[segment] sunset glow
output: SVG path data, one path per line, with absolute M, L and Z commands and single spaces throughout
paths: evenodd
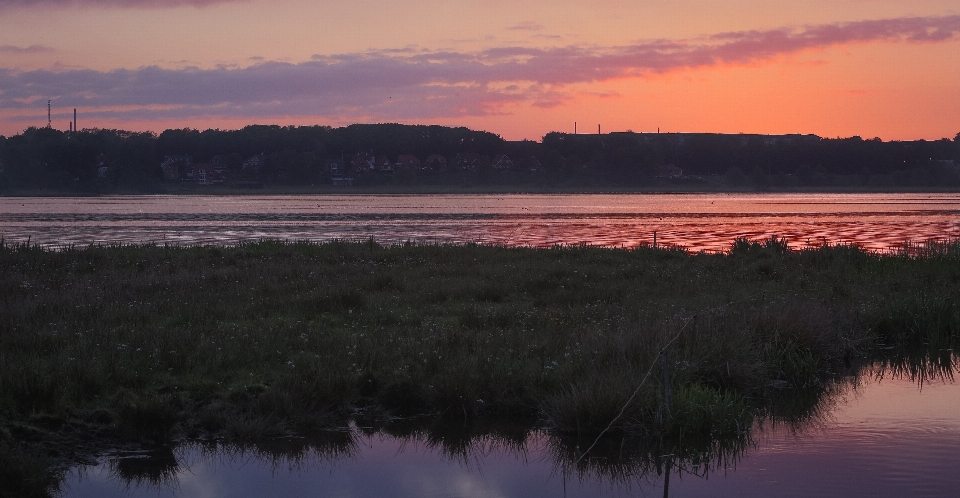
M 572 131 L 576 121 L 583 131 L 671 131 L 743 133 L 813 133 L 827 137 L 856 135 L 894 140 L 953 138 L 960 130 L 960 9 L 955 0 L 865 0 L 793 2 L 766 0 L 628 2 L 618 0 L 537 2 L 412 0 L 408 1 L 336 0 L 317 2 L 301 0 L 0 0 L 0 134 L 13 135 L 28 127 L 47 125 L 47 100 L 53 101 L 52 127 L 66 129 L 76 107 L 80 126 L 160 131 L 167 128 L 237 128 L 251 123 L 340 125 L 375 122 L 456 125 L 491 131 L 509 139 L 538 139 L 550 131 Z

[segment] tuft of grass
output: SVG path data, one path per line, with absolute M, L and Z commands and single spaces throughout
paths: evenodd
M 754 410 L 742 396 L 734 392 L 717 390 L 700 384 L 688 384 L 678 387 L 672 394 L 672 404 L 669 415 L 669 430 L 679 438 L 697 438 L 708 441 L 726 436 L 737 436 L 746 432 L 753 426 Z
M 774 255 L 781 256 L 790 252 L 788 241 L 784 238 L 777 238 L 775 235 L 760 241 L 752 241 L 744 237 L 739 237 L 735 239 L 731 247 L 730 255 L 735 256 L 752 256 L 769 257 Z
M 551 428 L 567 434 L 599 435 L 610 425 L 611 421 L 617 420 L 609 429 L 614 433 L 622 433 L 644 417 L 646 411 L 655 406 L 653 400 L 636 400 L 630 404 L 626 404 L 634 389 L 630 382 L 598 375 L 580 380 L 546 397 L 542 404 L 541 411 L 550 424 Z

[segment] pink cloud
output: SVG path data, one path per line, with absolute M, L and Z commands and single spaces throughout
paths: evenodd
M 135 120 L 207 117 L 264 119 L 274 116 L 361 116 L 388 120 L 501 114 L 506 104 L 521 103 L 547 108 L 559 106 L 575 95 L 563 89 L 568 85 L 718 66 L 762 63 L 784 55 L 848 44 L 881 42 L 902 43 L 940 43 L 960 39 L 960 16 L 909 18 L 726 33 L 685 40 L 652 40 L 625 46 L 603 47 L 566 46 L 549 48 L 499 47 L 477 52 L 430 52 L 418 48 L 316 56 L 299 64 L 262 60 L 249 67 L 163 69 L 153 66 L 130 70 L 49 70 L 21 71 L 0 68 L 0 109 L 10 114 L 34 107 L 49 98 L 64 106 L 86 108 L 86 115 Z
M 538 31 L 544 28 L 541 24 L 531 21 L 524 21 L 512 26 L 506 28 L 507 30 L 526 31 Z

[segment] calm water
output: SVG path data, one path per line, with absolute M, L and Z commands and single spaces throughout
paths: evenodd
M 518 443 L 506 444 L 494 438 L 480 438 L 463 451 L 452 451 L 436 436 L 391 437 L 382 433 L 366 435 L 354 426 L 338 447 L 292 455 L 282 452 L 228 450 L 186 445 L 153 460 L 165 461 L 163 473 L 137 473 L 149 459 L 104 457 L 98 465 L 72 469 L 66 483 L 66 497 L 420 497 L 579 497 L 664 496 L 665 478 L 646 466 L 615 474 L 598 470 L 578 473 L 561 463 L 550 436 L 536 431 Z M 871 379 L 845 387 L 825 404 L 824 415 L 799 427 L 769 426 L 755 431 L 754 442 L 739 456 L 696 468 L 688 464 L 670 472 L 669 495 L 676 497 L 696 496 L 911 497 L 956 496 L 960 485 L 960 385 L 948 380 L 928 381 L 921 387 L 911 380 Z M 604 469 L 602 458 L 594 468 Z
M 28 241 L 47 246 L 99 243 L 233 244 L 262 238 L 319 241 L 335 239 L 358 240 L 372 237 L 385 244 L 405 241 L 502 244 L 547 247 L 557 244 L 585 244 L 616 247 L 634 247 L 652 243 L 655 231 L 660 245 L 681 245 L 691 250 L 726 250 L 739 235 L 753 239 L 775 235 L 787 238 L 792 246 L 852 243 L 874 250 L 885 250 L 907 241 L 960 237 L 960 194 L 629 194 L 515 195 L 320 195 L 298 196 L 125 196 L 82 198 L 0 198 L 0 234 L 9 242 Z

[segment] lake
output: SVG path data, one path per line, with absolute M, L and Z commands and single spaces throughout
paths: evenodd
M 740 450 L 722 457 L 707 456 L 704 463 L 679 462 L 661 473 L 647 460 L 621 457 L 631 449 L 615 448 L 575 467 L 568 456 L 578 449 L 539 429 L 516 437 L 496 433 L 476 435 L 465 445 L 456 430 L 366 431 L 354 425 L 327 439 L 282 441 L 272 446 L 240 449 L 196 442 L 155 454 L 103 455 L 98 464 L 70 470 L 64 486 L 66 497 L 409 497 L 438 498 L 467 497 L 588 497 L 663 496 L 667 484 L 669 496 L 816 497 L 955 497 L 960 482 L 955 465 L 960 461 L 960 385 L 953 382 L 954 369 L 940 378 L 920 382 L 874 370 L 856 379 L 848 378 L 823 400 L 817 415 L 799 423 L 766 423 L 754 429 L 751 441 Z
M 29 242 L 46 246 L 130 243 L 193 245 L 234 244 L 266 238 L 291 241 L 359 240 L 373 238 L 384 244 L 412 241 L 426 243 L 475 243 L 541 247 L 575 244 L 630 248 L 653 244 L 655 232 L 658 245 L 683 247 L 691 251 L 727 251 L 735 238 L 785 237 L 793 248 L 834 244 L 856 244 L 870 250 L 885 251 L 906 242 L 960 237 L 960 194 L 494 194 L 448 195 L 125 196 L 0 198 L 0 235 L 8 242 Z

